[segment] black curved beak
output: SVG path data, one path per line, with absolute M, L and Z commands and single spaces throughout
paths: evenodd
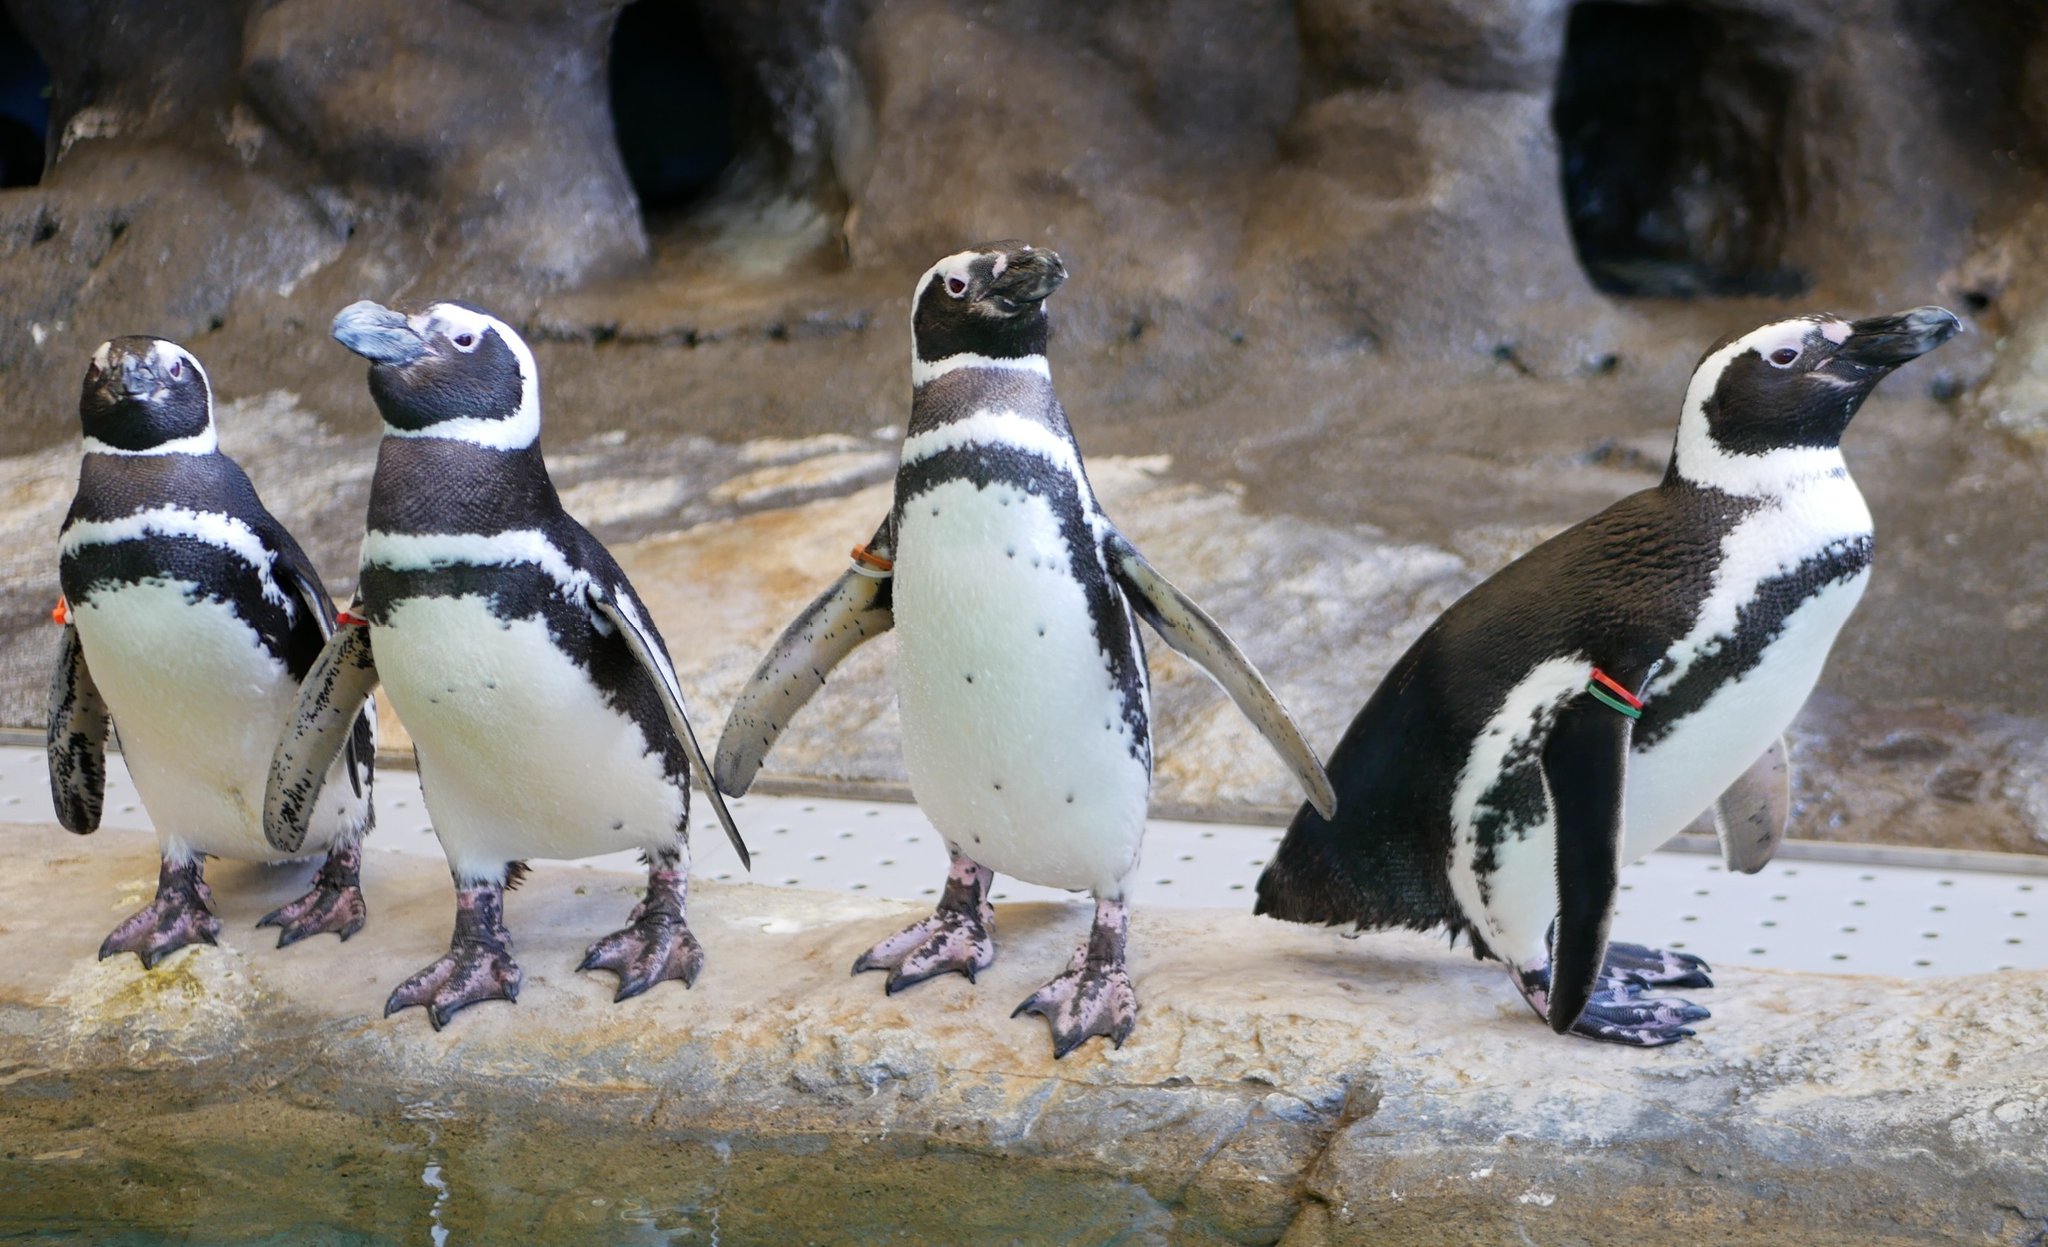
M 129 353 L 122 355 L 116 368 L 108 369 L 101 386 L 111 397 L 142 397 L 165 387 L 153 357 Z
M 349 306 L 336 315 L 332 327 L 332 336 L 348 349 L 376 363 L 398 366 L 409 364 L 426 355 L 426 345 L 402 314 L 369 300 L 363 300 Z
M 1864 366 L 1889 370 L 1919 357 L 1955 336 L 1963 328 L 1960 321 L 1952 312 L 1937 306 L 1923 306 L 1892 315 L 1868 318 L 1850 323 L 1851 335 L 1839 348 L 1836 358 Z
M 1042 302 L 1066 281 L 1067 271 L 1060 256 L 1055 252 L 1021 244 L 1007 252 L 1005 269 L 990 282 L 989 296 L 1005 303 L 1007 310 L 1017 310 L 1025 306 Z

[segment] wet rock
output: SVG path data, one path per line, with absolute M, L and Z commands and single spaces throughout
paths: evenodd
M 1877 761 L 1937 761 L 1948 756 L 1954 748 L 1951 743 L 1931 734 L 1906 731 L 1889 733 L 1882 741 L 1863 747 L 1861 752 L 1864 756 Z
M 1979 788 L 1984 778 L 1982 772 L 1972 767 L 1946 766 L 1937 769 L 1928 782 L 1928 791 L 1934 796 L 1945 801 L 1960 802 L 1972 802 L 1976 800 Z

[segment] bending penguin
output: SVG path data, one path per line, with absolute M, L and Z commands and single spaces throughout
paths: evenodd
M 292 728 L 278 745 L 265 805 L 267 832 L 282 847 L 297 844 L 329 758 L 342 742 L 338 712 L 381 682 L 413 740 L 425 799 L 454 878 L 458 906 L 449 952 L 392 991 L 385 1015 L 419 1004 L 437 1030 L 469 1003 L 517 997 L 521 979 L 503 916 L 503 896 L 530 857 L 573 858 L 638 848 L 650 870 L 647 892 L 624 928 L 593 943 L 579 968 L 613 971 L 620 1001 L 669 978 L 693 984 L 704 957 L 684 918 L 690 767 L 710 783 L 664 643 L 617 562 L 560 504 L 540 451 L 539 379 L 533 356 L 510 326 L 468 303 L 440 302 L 394 310 L 363 300 L 337 314 L 332 333 L 344 346 L 371 361 L 368 386 L 386 425 L 372 484 L 358 596 L 306 684 Z M 744 861 L 749 857 L 722 799 L 711 790 L 712 807 Z
M 267 843 L 259 817 L 270 757 L 299 689 L 332 628 L 334 609 L 318 574 L 295 540 L 266 509 L 241 467 L 218 449 L 208 377 L 194 355 L 164 338 L 125 336 L 100 345 L 86 373 L 80 405 L 84 449 L 78 489 L 60 536 L 61 641 L 50 693 L 47 745 L 52 796 L 62 826 L 82 835 L 100 826 L 110 727 L 157 832 L 162 862 L 154 900 L 106 936 L 99 957 L 133 951 L 148 968 L 190 943 L 215 943 L 220 927 L 202 871 L 207 855 L 265 862 L 323 852 L 327 855 L 308 893 L 265 916 L 257 925 L 279 927 L 279 947 L 325 931 L 347 940 L 367 919 L 359 883 L 360 841 L 372 823 L 373 713 L 364 696 L 337 707 L 337 747 L 326 768 L 327 796 L 306 811 L 307 834 L 286 852 Z
M 1949 339 L 1961 326 L 1947 310 L 1925 307 L 1855 322 L 1810 315 L 1768 325 L 1714 347 L 1696 368 L 1684 399 L 1673 456 L 1663 480 L 1551 539 L 1483 582 L 1445 612 L 1387 674 L 1330 758 L 1341 816 L 1301 809 L 1258 884 L 1257 912 L 1292 921 L 1466 932 L 1478 954 L 1505 962 L 1517 990 L 1554 1031 L 1644 1047 L 1676 1042 L 1708 1011 L 1681 999 L 1645 997 L 1643 988 L 1712 986 L 1701 959 L 1609 941 L 1618 869 L 1666 841 L 1711 806 L 1729 868 L 1754 873 L 1772 857 L 1791 806 L 1783 734 L 1812 689 L 1869 576 L 1873 521 L 1839 453 L 1840 436 L 1867 396 L 1889 372 Z
M 1331 810 L 1330 786 L 1315 755 L 1253 667 L 1215 623 L 1153 569 L 1099 508 L 1049 376 L 1045 301 L 1067 277 L 1056 253 L 1001 241 L 943 258 L 919 279 L 913 299 L 913 403 L 891 512 L 849 570 L 790 625 L 757 669 L 728 718 L 717 756 L 717 777 L 727 793 L 744 793 L 783 727 L 852 648 L 893 627 L 899 635 L 899 697 L 906 764 L 915 797 L 947 842 L 952 864 L 935 914 L 880 942 L 856 960 L 853 971 L 887 970 L 890 993 L 952 970 L 972 978 L 995 960 L 990 885 L 996 872 L 1095 895 L 1094 926 L 1065 969 L 1016 1008 L 1048 1018 L 1056 1058 L 1098 1034 L 1120 1046 L 1135 1022 L 1136 996 L 1125 965 L 1127 884 L 1138 861 L 1151 779 L 1150 690 L 1134 609 L 1172 646 L 1207 669 L 1268 738 L 1319 809 Z

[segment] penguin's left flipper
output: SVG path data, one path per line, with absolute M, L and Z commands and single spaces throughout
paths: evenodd
M 1687 1024 L 1709 1016 L 1705 1009 L 1679 999 L 1643 997 L 1641 985 L 1609 969 L 1607 956 L 1614 897 L 1617 889 L 1632 719 L 1584 693 L 1562 709 L 1545 742 L 1541 761 L 1555 827 L 1558 908 L 1546 984 L 1517 973 L 1548 998 L 1537 1006 L 1554 1032 L 1637 1046 L 1661 1046 L 1693 1034 Z M 1625 945 L 1627 952 L 1647 958 L 1653 951 Z
M 1727 868 L 1747 875 L 1758 872 L 1772 859 L 1785 836 L 1790 814 L 1790 772 L 1784 739 L 1780 738 L 1715 802 L 1713 809 L 1714 821 Z
M 102 814 L 105 778 L 105 752 L 110 722 L 109 712 L 88 667 L 75 624 L 65 623 L 50 687 L 46 747 L 52 798 L 61 826 L 74 833 L 89 834 L 98 828 Z
M 751 855 L 727 807 L 686 714 L 678 681 L 662 646 L 648 625 L 641 618 L 637 606 L 628 594 L 618 593 L 593 581 L 587 591 L 588 601 L 606 630 L 616 631 L 657 688 L 673 730 L 683 744 L 690 763 L 719 820 L 744 865 L 751 870 Z
M 1209 615 L 1151 566 L 1127 538 L 1110 528 L 1102 539 L 1111 571 L 1134 608 L 1170 647 L 1202 667 L 1223 689 L 1272 746 L 1293 773 L 1310 803 L 1326 820 L 1335 816 L 1336 794 L 1320 760 L 1259 673 L 1232 640 Z
M 368 624 L 353 618 L 337 627 L 303 679 L 289 724 L 274 751 L 265 792 L 263 826 L 266 839 L 277 850 L 294 854 L 304 844 L 327 772 L 344 750 L 367 751 L 364 702 L 379 684 Z M 368 758 L 355 758 L 349 774 L 356 779 Z

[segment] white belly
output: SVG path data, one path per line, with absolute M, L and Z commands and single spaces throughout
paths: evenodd
M 1868 571 L 1822 589 L 1793 612 L 1756 667 L 1722 686 L 1703 706 L 1682 720 L 1652 748 L 1631 754 L 1629 771 L 1623 861 L 1633 861 L 1661 845 L 1696 819 L 1786 731 L 1816 685 L 1838 633 L 1860 600 L 1868 581 Z
M 183 850 L 245 860 L 274 861 L 286 856 L 271 848 L 262 834 L 261 813 L 270 759 L 293 708 L 298 686 L 282 662 L 268 656 L 257 635 L 224 602 L 191 598 L 195 585 L 152 579 L 136 585 L 97 590 L 88 601 L 73 604 L 73 616 L 92 675 L 113 717 L 125 761 L 167 853 Z M 343 829 L 359 826 L 366 817 L 366 800 L 354 792 L 339 763 L 330 772 L 303 855 L 323 851 Z
M 906 506 L 899 532 L 894 595 L 904 747 L 910 782 L 923 810 L 950 843 L 993 870 L 1047 886 L 1087 889 L 1113 897 L 1137 863 L 1149 792 L 1149 739 L 1135 738 L 1104 652 L 1094 635 L 1083 591 L 1069 569 L 1076 557 L 1095 565 L 1094 550 L 1070 551 L 1045 500 L 1013 486 L 954 481 L 931 490 Z
M 634 848 L 677 848 L 687 800 L 632 718 L 612 708 L 589 678 L 552 644 L 545 623 L 536 618 L 506 622 L 493 616 L 484 597 L 407 599 L 395 605 L 387 622 L 373 628 L 372 643 L 380 679 L 418 751 L 422 784 L 435 830 L 458 878 L 498 878 L 506 862 L 531 858 L 574 858 Z

